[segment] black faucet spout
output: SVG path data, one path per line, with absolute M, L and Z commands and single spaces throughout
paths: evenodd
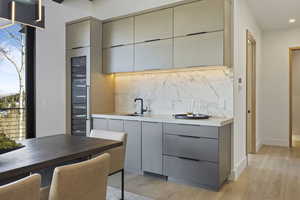
M 145 113 L 143 112 L 147 112 L 147 107 L 145 110 L 144 107 L 144 100 L 141 98 L 136 98 L 135 97 L 134 102 L 140 101 L 141 102 L 141 106 L 140 113 L 142 115 Z

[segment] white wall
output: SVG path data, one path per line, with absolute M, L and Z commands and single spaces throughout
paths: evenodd
M 293 97 L 292 102 L 293 102 L 292 109 L 293 114 L 292 118 L 293 126 L 292 128 L 293 132 L 293 136 L 297 135 L 298 139 L 300 135 L 300 77 L 300 50 L 294 50 L 292 56 L 292 99 Z
M 261 39 L 262 35 L 261 31 L 254 18 L 247 4 L 246 0 L 234 0 L 234 116 L 235 120 L 234 129 L 234 171 L 233 175 L 235 176 L 234 178 L 238 177 L 242 171 L 246 166 L 246 98 L 246 30 L 250 31 L 254 37 L 257 43 L 257 61 L 256 65 L 257 69 L 257 84 L 260 84 L 261 76 L 260 74 L 262 69 L 261 64 L 261 47 L 262 42 Z M 261 133 L 257 130 L 257 146 L 260 146 L 261 137 Z M 261 126 L 260 122 L 261 118 L 260 113 L 257 113 L 257 127 Z M 261 107 L 261 103 L 260 99 L 257 99 L 257 110 L 259 111 Z M 257 87 L 257 95 L 259 96 L 262 92 L 260 87 Z M 242 81 L 240 85 L 239 80 L 240 77 Z
M 262 80 L 259 86 L 262 90 L 260 97 L 262 105 L 260 109 L 261 121 L 261 126 L 259 126 L 259 132 L 263 133 L 263 143 L 273 145 L 288 146 L 289 136 L 289 48 L 292 47 L 300 46 L 300 29 L 292 29 L 288 30 L 280 30 L 264 32 L 263 35 L 263 65 L 261 73 L 262 75 Z
M 66 96 L 65 87 L 65 22 L 86 16 L 89 16 L 91 9 L 89 1 L 73 0 L 71 4 L 70 1 L 66 1 L 63 5 L 50 1 L 44 1 L 46 9 L 46 30 L 38 30 L 36 34 L 36 128 L 38 137 L 54 134 L 60 134 L 65 133 L 65 94 Z

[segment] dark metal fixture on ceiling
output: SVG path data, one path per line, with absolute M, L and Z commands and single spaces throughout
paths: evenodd
M 45 9 L 43 5 L 42 4 L 42 0 L 0 0 L 0 28 L 5 28 L 17 23 L 39 28 L 45 28 Z

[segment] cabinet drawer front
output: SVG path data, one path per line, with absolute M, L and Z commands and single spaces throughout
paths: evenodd
M 224 0 L 204 0 L 175 7 L 174 10 L 174 33 L 175 37 L 178 36 L 182 36 L 199 32 L 207 32 L 220 30 L 224 30 Z
M 205 161 L 218 162 L 218 140 L 214 139 L 200 138 L 193 138 L 184 136 L 172 135 L 165 134 L 164 139 L 165 137 L 164 154 L 168 155 L 173 156 L 188 158 Z
M 105 73 L 127 72 L 132 72 L 134 68 L 134 49 L 133 45 L 126 45 L 128 46 L 123 46 L 105 49 L 103 51 L 103 65 Z
M 161 10 L 145 14 L 136 16 L 135 19 L 135 41 L 136 43 L 140 42 L 144 42 L 149 40 L 160 39 L 172 38 L 173 36 L 173 13 L 172 9 L 164 9 L 162 10 Z
M 108 130 L 112 131 L 123 132 L 124 130 L 124 122 L 123 120 L 119 120 L 111 119 L 109 120 L 108 121 Z
M 196 161 L 183 159 L 175 157 L 168 156 L 164 156 L 164 175 L 177 179 L 197 184 L 200 184 L 209 186 L 214 187 L 218 185 L 218 164 L 202 161 Z
M 190 125 L 178 124 L 168 124 L 168 123 L 164 125 L 164 133 L 179 135 L 190 136 L 198 137 L 213 138 L 218 138 L 218 129 L 217 127 L 199 126 Z
M 108 120 L 103 118 L 94 118 L 93 121 L 93 129 L 103 130 L 107 130 L 108 128 Z
M 223 47 L 224 35 L 222 30 L 221 32 L 217 32 L 197 35 L 190 36 L 186 37 L 176 38 L 174 40 L 174 67 L 178 68 L 185 67 L 211 66 L 219 66 L 224 64 L 223 54 L 224 50 Z
M 106 23 L 103 24 L 103 47 L 106 48 L 117 45 L 132 44 L 134 41 L 134 21 L 133 17 L 129 17 L 129 18 L 122 19 Z
M 172 68 L 173 56 L 172 46 L 173 47 L 172 39 L 166 39 L 168 40 L 163 40 L 151 42 L 142 43 L 138 44 L 135 45 L 135 71 L 139 71 L 157 69 L 165 69 Z

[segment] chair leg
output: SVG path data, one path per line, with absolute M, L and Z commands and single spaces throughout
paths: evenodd
M 124 200 L 124 169 L 122 169 L 121 172 L 121 200 Z

